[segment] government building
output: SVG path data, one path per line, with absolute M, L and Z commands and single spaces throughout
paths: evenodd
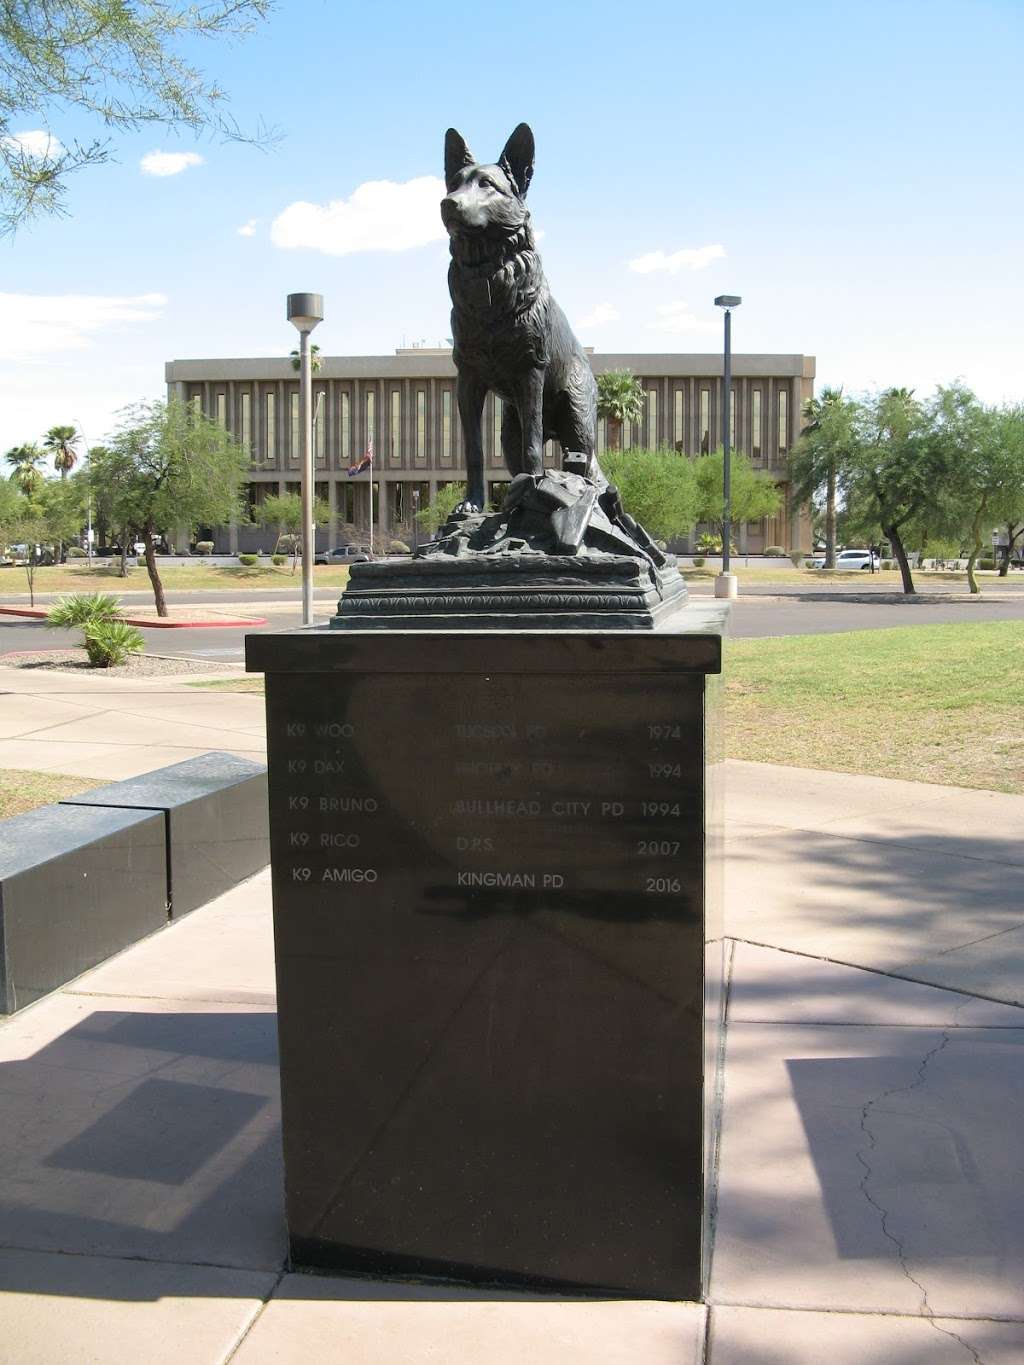
M 399 348 L 393 356 L 323 356 L 313 378 L 315 491 L 330 507 L 330 524 L 317 534 L 317 550 L 346 543 L 369 544 L 372 478 L 373 548 L 386 551 L 393 541 L 412 542 L 416 509 L 426 506 L 440 486 L 466 478 L 455 390 L 456 371 L 449 348 Z M 247 495 L 252 510 L 268 495 L 300 490 L 299 377 L 289 359 L 172 360 L 166 364 L 167 395 L 191 403 L 232 432 L 251 456 Z M 731 421 L 733 445 L 776 478 L 785 498 L 778 515 L 737 528 L 739 552 L 757 554 L 770 545 L 810 551 L 810 521 L 789 495 L 786 456 L 799 432 L 802 405 L 813 393 L 815 358 L 801 355 L 734 354 Z M 622 446 L 670 447 L 690 457 L 721 445 L 722 354 L 589 353 L 594 372 L 627 369 L 640 378 L 645 397 L 643 419 L 625 425 Z M 500 449 L 501 400 L 490 395 L 484 411 L 484 450 L 490 497 L 497 504 L 508 481 Z M 270 549 L 273 535 L 261 527 L 245 525 L 203 529 L 219 553 Z M 372 446 L 373 466 L 354 477 L 348 475 Z M 544 463 L 558 468 L 561 451 L 548 442 Z M 609 440 L 606 421 L 598 421 L 598 453 Z M 684 551 L 691 548 L 685 536 L 672 547 Z

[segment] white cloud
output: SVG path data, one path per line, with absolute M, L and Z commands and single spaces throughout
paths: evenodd
M 236 229 L 237 235 L 245 237 L 253 237 L 256 233 L 257 225 L 259 220 L 255 218 L 251 218 Z
M 141 158 L 140 167 L 144 174 L 160 177 L 174 176 L 191 167 L 203 164 L 204 158 L 196 152 L 174 152 L 152 151 Z
M 337 256 L 370 251 L 402 251 L 445 238 L 447 234 L 441 222 L 439 204 L 445 193 L 445 184 L 439 177 L 423 176 L 405 182 L 369 181 L 358 186 L 347 199 L 334 200 L 322 206 L 299 200 L 285 208 L 274 221 L 271 228 L 271 239 L 275 246 L 284 249 L 310 249 Z
M 84 349 L 90 347 L 92 334 L 127 323 L 151 322 L 159 318 L 167 301 L 165 295 L 152 293 L 131 296 L 0 294 L 0 360 L 24 360 L 64 351 Z
M 44 130 L 30 130 L 3 137 L 2 142 L 5 149 L 14 153 L 20 152 L 36 160 L 57 159 L 65 150 L 62 144 L 54 135 Z
M 607 303 L 599 303 L 584 317 L 579 320 L 576 325 L 579 329 L 592 328 L 617 320 L 621 316 L 615 307 Z
M 712 330 L 716 324 L 712 318 L 703 319 L 693 314 L 686 302 L 679 300 L 657 307 L 658 320 L 650 325 L 651 329 L 668 332 L 682 332 Z
M 659 249 L 630 260 L 627 264 L 629 271 L 643 274 L 664 271 L 674 275 L 682 269 L 695 270 L 703 270 L 714 260 L 726 258 L 725 248 L 720 244 L 713 244 L 698 248 L 685 248 L 669 254 Z

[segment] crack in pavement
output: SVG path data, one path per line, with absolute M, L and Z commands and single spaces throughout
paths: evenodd
M 882 1233 L 894 1246 L 900 1267 L 904 1275 L 919 1291 L 921 1297 L 920 1312 L 937 1332 L 958 1343 L 969 1355 L 974 1365 L 986 1364 L 972 1345 L 956 1332 L 940 1324 L 930 1303 L 926 1286 L 912 1271 L 904 1243 L 889 1227 L 889 1211 L 879 1203 L 867 1186 L 874 1172 L 867 1158 L 878 1146 L 877 1138 L 870 1125 L 870 1117 L 876 1106 L 893 1096 L 907 1094 L 924 1086 L 927 1068 L 946 1048 L 951 1041 L 956 1015 L 966 1002 L 957 1005 L 953 1019 L 944 1027 L 941 1038 L 922 1058 L 913 1081 L 907 1085 L 893 1088 L 867 1100 L 861 1109 L 860 1127 L 867 1143 L 856 1151 L 856 1158 L 865 1171 L 858 1188 L 869 1204 L 878 1214 Z

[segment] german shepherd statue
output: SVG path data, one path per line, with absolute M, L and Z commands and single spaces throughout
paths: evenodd
M 536 245 L 525 200 L 534 170 L 535 136 L 523 122 L 513 131 L 495 164 L 477 164 L 460 133 L 449 127 L 445 139 L 446 196 L 441 202 L 441 218 L 450 236 L 453 357 L 458 372 L 457 399 L 464 435 L 468 479 L 466 499 L 459 512 L 481 512 L 486 502 L 481 417 L 488 390 L 504 399 L 501 433 L 502 454 L 510 476 L 543 474 L 543 446 L 547 439 L 558 439 L 565 457 L 573 453 L 572 468 L 603 486 L 605 482 L 595 461 L 597 389 L 592 370 L 560 307 L 551 296 Z

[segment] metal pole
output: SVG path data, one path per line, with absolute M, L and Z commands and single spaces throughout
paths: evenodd
M 368 471 L 369 527 L 369 552 L 372 558 L 373 552 L 373 528 L 374 522 L 373 489 L 374 473 L 372 461 Z
M 313 525 L 313 479 L 310 332 L 304 328 L 300 333 L 300 423 L 301 437 L 302 569 L 302 605 L 304 626 L 313 626 L 313 563 L 315 544 L 315 529 Z
M 731 437 L 731 310 L 726 307 L 724 315 L 724 370 L 722 412 L 723 442 L 723 557 L 722 573 L 727 575 L 730 571 L 731 514 L 731 478 L 730 459 Z

